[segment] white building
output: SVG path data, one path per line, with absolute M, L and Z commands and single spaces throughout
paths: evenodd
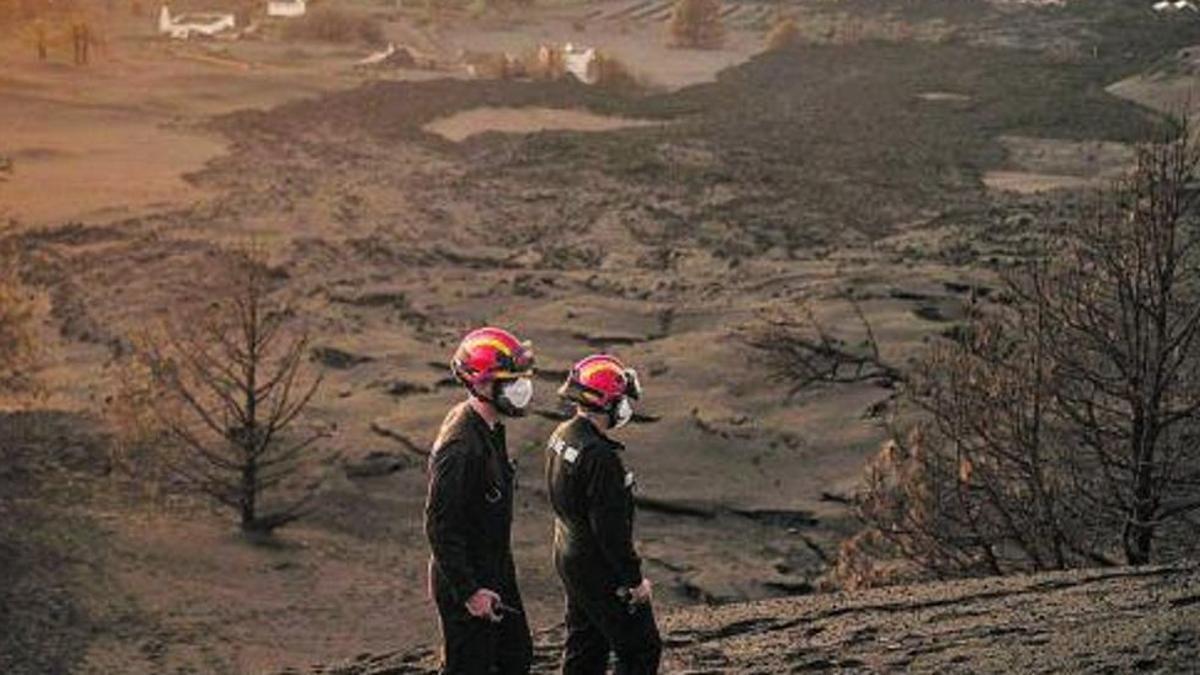
M 163 5 L 160 11 L 158 27 L 160 32 L 176 39 L 187 39 L 197 36 L 203 36 L 210 37 L 227 30 L 233 30 L 236 26 L 236 18 L 234 14 L 216 13 L 188 13 L 172 17 L 168 6 Z
M 584 48 L 568 43 L 563 50 L 563 64 L 567 72 L 572 73 L 580 82 L 591 85 L 597 83 L 600 77 L 598 53 L 595 48 Z
M 540 46 L 538 53 L 539 64 L 543 72 L 552 77 L 556 78 L 562 74 L 569 73 L 582 83 L 593 85 L 600 80 L 600 53 L 594 48 L 585 48 L 568 43 L 560 47 L 550 44 L 544 44 Z
M 302 16 L 306 13 L 307 0 L 268 0 L 267 7 L 267 12 L 268 16 L 273 17 L 290 18 Z

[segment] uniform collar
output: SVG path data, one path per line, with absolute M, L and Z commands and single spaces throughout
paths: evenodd
M 578 415 L 572 420 L 572 424 L 576 425 L 580 433 L 593 439 L 615 450 L 623 450 L 625 446 L 619 442 L 613 439 L 597 427 L 595 423 L 589 418 L 585 416 Z
M 483 418 L 468 402 L 462 402 L 462 406 L 469 421 L 473 428 L 485 437 L 490 439 L 498 436 L 504 433 L 505 426 L 502 420 L 497 420 L 494 427 L 489 426 L 487 422 Z

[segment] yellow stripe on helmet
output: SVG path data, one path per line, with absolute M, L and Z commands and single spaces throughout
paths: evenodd
M 506 380 L 532 377 L 535 374 L 533 368 L 528 370 L 515 372 L 513 371 L 497 371 L 492 374 L 492 378 L 499 380 Z
M 579 376 L 581 380 L 588 378 L 604 370 L 610 370 L 615 371 L 618 375 L 623 377 L 623 370 L 610 361 L 605 361 L 596 364 L 592 364 L 581 370 Z
M 463 345 L 464 350 L 468 350 L 483 346 L 490 346 L 495 348 L 506 356 L 512 357 L 512 350 L 500 340 L 496 338 L 485 336 L 480 336 L 471 339 Z

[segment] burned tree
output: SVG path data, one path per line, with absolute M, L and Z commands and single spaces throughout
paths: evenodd
M 1186 120 L 1171 129 L 1171 137 L 1138 150 L 1136 169 L 1099 202 L 1093 215 L 1074 224 L 1050 242 L 1059 264 L 1034 265 L 1022 283 L 1012 285 L 1021 302 L 1042 311 L 1047 331 L 1041 342 L 1056 372 L 1053 411 L 1073 433 L 1072 473 L 1082 508 L 1101 514 L 1113 531 L 1119 531 L 1122 555 L 1131 565 L 1151 562 L 1155 539 L 1165 528 L 1194 524 L 1190 517 L 1200 512 L 1200 320 L 1200 223 L 1196 190 L 1200 155 Z
M 722 8 L 719 0 L 676 0 L 668 24 L 668 44 L 673 47 L 708 49 L 718 48 L 723 44 L 725 37 L 725 29 L 721 18 Z
M 815 316 L 808 305 L 802 305 L 800 317 L 773 316 L 757 329 L 744 335 L 746 343 L 760 351 L 767 365 L 777 374 L 777 379 L 791 383 L 788 396 L 793 397 L 805 390 L 821 384 L 848 384 L 875 382 L 889 387 L 906 377 L 902 369 L 884 359 L 870 324 L 857 303 L 851 303 L 855 314 L 865 331 L 864 339 L 858 345 L 851 345 L 834 335 Z
M 1000 302 L 972 304 L 960 329 L 934 339 L 912 362 L 899 367 L 883 360 L 868 321 L 859 315 L 866 332 L 862 347 L 832 339 L 817 322 L 771 322 L 750 337 L 775 365 L 806 386 L 882 379 L 899 385 L 888 416 L 892 438 L 869 465 L 857 506 L 867 529 L 844 546 L 840 574 L 849 583 L 869 583 L 879 578 L 879 559 L 897 558 L 931 576 L 944 577 L 1056 569 L 1094 565 L 1141 564 L 1194 552 L 1200 522 L 1200 211 L 1195 190 L 1200 154 L 1185 120 L 1137 153 L 1136 168 L 1124 179 L 1101 194 L 1086 216 L 1042 233 L 1043 252 L 1005 275 Z
M 264 495 L 292 478 L 300 478 L 301 471 L 314 459 L 315 445 L 325 435 L 316 429 L 301 430 L 299 420 L 320 386 L 321 376 L 307 373 L 308 335 L 290 329 L 288 308 L 270 300 L 268 268 L 255 255 L 239 256 L 232 289 L 199 317 L 169 324 L 158 338 L 145 339 L 140 354 L 150 384 L 145 400 L 172 447 L 165 455 L 170 471 L 193 489 L 238 512 L 243 531 L 263 534 L 299 519 L 311 510 L 315 487 L 310 485 L 286 500 L 264 507 Z
M 975 315 L 955 340 L 937 340 L 907 368 L 901 390 L 889 417 L 892 436 L 868 465 L 856 505 L 868 528 L 842 548 L 842 578 L 852 584 L 870 583 L 878 576 L 874 559 L 898 556 L 934 577 L 971 576 L 1115 564 L 1102 524 L 1077 499 L 1069 468 L 1074 447 L 1069 431 L 1053 413 L 1056 370 L 1045 352 L 1045 325 L 1036 308 L 1003 306 Z
M 774 24 L 765 36 L 765 51 L 778 51 L 798 43 L 803 38 L 799 24 L 794 17 L 781 17 Z

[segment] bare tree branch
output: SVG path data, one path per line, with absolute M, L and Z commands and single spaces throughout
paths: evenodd
M 269 532 L 308 514 L 313 505 L 312 493 L 276 506 L 267 516 L 260 512 L 263 495 L 301 474 L 325 433 L 294 434 L 291 429 L 308 407 L 320 387 L 321 375 L 306 373 L 307 334 L 287 330 L 283 308 L 270 301 L 263 262 L 255 256 L 243 256 L 234 274 L 237 282 L 228 295 L 218 299 L 202 319 L 170 325 L 161 339 L 149 340 L 140 352 L 154 393 L 147 401 L 164 432 L 174 439 L 179 453 L 166 461 L 195 490 L 238 512 L 243 530 Z

